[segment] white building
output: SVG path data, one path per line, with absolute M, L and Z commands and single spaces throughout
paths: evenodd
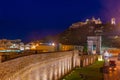
M 19 39 L 13 40 L 1 39 L 0 42 L 0 52 L 11 51 L 17 50 L 21 50 L 21 47 L 24 45 L 21 45 L 21 40 Z M 23 42 L 23 44 L 24 44 L 24 43 Z
M 102 24 L 102 20 L 101 22 L 100 18 L 96 19 L 94 17 L 91 19 L 86 19 L 86 21 L 84 22 L 80 22 L 74 23 L 69 27 L 72 28 L 78 28 L 84 25 L 93 23 L 96 24 Z
M 111 24 L 115 25 L 116 23 L 116 19 L 115 18 L 111 18 Z

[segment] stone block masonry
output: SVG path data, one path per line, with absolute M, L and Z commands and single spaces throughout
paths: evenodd
M 85 66 L 92 63 L 96 60 L 97 57 L 91 56 L 89 56 L 89 58 L 86 56 L 81 58 L 78 54 L 78 51 L 67 51 L 65 52 L 56 52 L 52 53 L 38 54 L 31 55 L 18 58 L 4 62 L 1 62 L 0 65 L 0 80 L 58 80 L 63 76 L 69 72 L 74 68 L 79 66 L 80 68 L 80 63 L 82 59 L 84 63 L 84 67 Z

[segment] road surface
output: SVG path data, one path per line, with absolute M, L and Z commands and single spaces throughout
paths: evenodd
M 117 70 L 109 73 L 104 73 L 104 80 L 120 80 L 120 59 L 118 62 L 117 57 L 113 57 L 109 59 L 111 60 L 115 60 L 116 62 L 116 64 Z

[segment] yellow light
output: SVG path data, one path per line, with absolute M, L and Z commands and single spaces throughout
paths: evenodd
M 111 69 L 109 72 L 110 73 L 112 73 Z
M 34 45 L 30 48 L 32 49 L 36 49 L 36 46 Z
M 53 44 L 52 42 L 52 46 L 55 46 L 54 42 Z
M 101 55 L 99 56 L 98 57 L 98 61 L 103 61 L 102 55 Z
M 37 43 L 36 46 L 39 46 Z
M 111 66 L 109 69 L 110 70 L 112 70 Z
M 108 62 L 111 60 L 107 59 Z
M 116 66 L 114 69 L 115 70 L 117 70 Z

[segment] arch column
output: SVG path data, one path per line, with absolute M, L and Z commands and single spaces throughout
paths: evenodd
M 87 60 L 85 56 L 85 66 L 87 66 Z
M 85 60 L 85 59 L 83 59 L 83 67 L 85 67 L 85 63 L 86 65 Z
M 78 55 L 76 58 L 76 66 L 79 67 L 80 67 L 80 60 Z
M 69 67 L 71 71 L 72 69 L 72 59 L 70 57 L 69 62 L 70 62 Z
M 75 58 L 73 58 L 73 66 L 71 67 L 75 68 L 76 64 L 75 62 Z
M 90 65 L 88 63 L 88 58 L 86 58 L 86 66 Z
M 58 70 L 58 78 L 61 78 L 62 74 L 62 69 L 61 65 L 62 65 L 60 60 L 59 59 Z
M 40 80 L 39 71 L 35 70 L 37 69 L 33 70 L 33 68 L 30 72 L 29 74 L 28 72 L 28 79 L 31 80 L 37 80 L 38 77 Z
M 96 57 L 94 55 L 93 58 L 93 62 L 95 62 Z
M 46 68 L 43 68 L 42 76 L 40 77 L 43 77 L 39 80 L 47 80 L 47 73 Z
M 38 68 L 35 73 L 35 77 L 36 75 L 35 80 L 40 80 L 40 72 Z
M 53 67 L 54 69 L 54 73 L 53 71 L 54 77 L 54 79 L 52 80 L 57 80 L 57 76 L 58 78 L 57 73 L 57 69 L 56 65 L 57 67 L 56 62 Z
M 66 73 L 68 73 L 68 58 L 66 58 L 65 65 L 66 69 Z
M 64 61 L 62 59 L 61 63 L 62 61 L 61 65 L 62 63 L 61 68 L 62 66 L 62 76 L 63 76 L 65 72 L 64 71 Z
M 91 57 L 91 63 L 93 63 L 93 57 Z
M 67 61 L 68 63 L 67 68 L 68 66 L 68 73 L 70 70 L 70 64 L 69 57 Z
M 59 62 L 57 60 L 56 65 L 56 80 L 60 79 L 59 78 Z
M 67 62 L 65 58 L 64 61 L 64 73 L 65 75 L 67 73 L 66 69 L 67 71 L 66 62 Z
M 88 57 L 88 65 L 92 64 L 91 63 L 90 57 Z
M 54 76 L 53 71 L 53 65 L 49 66 L 49 75 L 48 73 L 49 77 L 48 75 L 48 80 L 53 80 L 53 74 Z

